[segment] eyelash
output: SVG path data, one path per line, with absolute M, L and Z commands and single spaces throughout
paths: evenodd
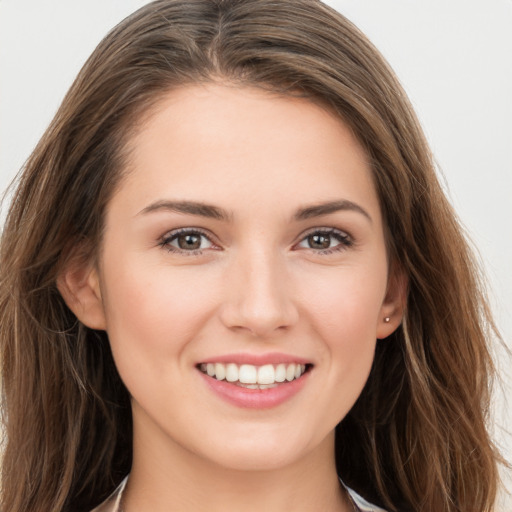
M 314 251 L 318 254 L 327 255 L 345 250 L 353 246 L 354 242 L 351 236 L 345 232 L 334 228 L 315 228 L 311 230 L 304 235 L 299 243 L 301 243 L 306 240 L 313 235 L 319 235 L 329 237 L 336 239 L 339 243 L 337 246 L 330 248 L 318 250 Z M 308 249 L 314 250 L 312 247 Z
M 169 252 L 187 256 L 194 256 L 201 255 L 204 249 L 186 250 L 175 247 L 169 244 L 183 235 L 196 236 L 207 239 L 214 247 L 215 245 L 211 240 L 210 236 L 199 228 L 182 228 L 177 230 L 172 231 L 163 237 L 159 245 L 164 248 Z
M 305 249 L 313 250 L 316 254 L 327 255 L 345 250 L 353 246 L 354 242 L 351 236 L 345 232 L 334 228 L 316 228 L 304 234 L 299 243 L 294 246 L 295 247 L 306 240 L 313 235 L 317 235 L 334 238 L 340 243 L 334 247 L 317 250 L 310 247 Z M 216 247 L 208 234 L 199 228 L 182 228 L 173 231 L 163 237 L 159 244 L 160 247 L 164 248 L 169 252 L 181 255 L 192 256 L 198 256 L 202 254 L 205 249 L 186 250 L 172 246 L 171 243 L 183 235 L 196 236 L 207 239 L 213 247 Z

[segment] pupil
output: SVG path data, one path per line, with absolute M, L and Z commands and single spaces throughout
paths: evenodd
M 317 248 L 324 249 L 329 248 L 330 244 L 330 236 L 326 235 L 316 234 L 309 236 L 309 243 L 311 248 Z
M 188 235 L 183 235 L 178 238 L 178 244 L 181 249 L 192 250 L 199 249 L 201 244 L 201 236 L 194 234 L 186 234 Z

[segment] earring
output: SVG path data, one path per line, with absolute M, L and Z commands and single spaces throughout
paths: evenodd
M 390 321 L 390 317 L 385 317 L 384 320 L 385 323 L 389 323 Z

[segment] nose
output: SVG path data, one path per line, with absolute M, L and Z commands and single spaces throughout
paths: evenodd
M 298 321 L 299 315 L 294 299 L 292 285 L 285 264 L 280 260 L 279 256 L 269 251 L 259 251 L 250 255 L 240 254 L 226 272 L 228 274 L 225 281 L 224 294 L 225 299 L 221 309 L 221 320 L 227 328 L 248 332 L 256 337 L 267 338 L 290 328 Z

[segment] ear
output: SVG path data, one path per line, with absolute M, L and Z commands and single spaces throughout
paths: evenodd
M 80 321 L 85 325 L 90 328 L 98 330 L 106 330 L 106 322 L 101 293 L 99 275 L 95 265 L 90 262 L 71 260 L 64 268 L 57 278 L 57 287 L 67 305 Z
M 386 294 L 381 308 L 377 326 L 377 339 L 384 339 L 393 333 L 401 324 L 406 305 L 407 297 L 408 280 L 404 271 L 393 264 L 388 280 L 388 284 Z

